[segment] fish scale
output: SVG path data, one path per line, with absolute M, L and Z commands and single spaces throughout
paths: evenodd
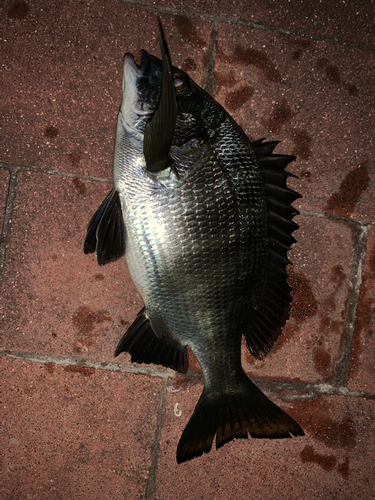
M 159 364 L 186 373 L 189 363 L 187 346 L 193 351 L 202 369 L 205 382 L 202 394 L 178 444 L 176 460 L 180 463 L 210 451 L 216 435 L 216 449 L 235 438 L 282 438 L 304 435 L 296 421 L 268 399 L 248 378 L 241 367 L 241 343 L 243 335 L 251 353 L 258 358 L 265 356 L 281 333 L 287 319 L 291 300 L 286 270 L 288 249 L 295 241 L 291 234 L 298 227 L 291 219 L 298 213 L 290 204 L 300 195 L 287 188 L 285 168 L 295 157 L 272 154 L 277 142 L 250 142 L 242 130 L 218 103 L 192 81 L 186 73 L 170 65 L 165 44 L 161 42 L 162 61 L 142 50 L 139 67 L 130 54 L 126 54 L 124 65 L 123 100 L 118 119 L 114 164 L 114 188 L 96 212 L 88 226 L 84 249 L 85 253 L 96 252 L 99 265 L 107 264 L 125 255 L 131 276 L 145 305 L 120 341 L 115 353 L 130 352 L 132 362 Z
M 222 310 L 222 305 L 230 299 L 229 294 L 234 287 L 229 285 L 224 293 L 221 281 L 236 281 L 237 248 L 234 244 L 228 245 L 232 235 L 236 230 L 235 223 L 228 224 L 229 215 L 226 209 L 217 210 L 216 196 L 207 197 L 207 187 L 204 181 L 213 171 L 207 162 L 205 170 L 194 170 L 199 174 L 191 180 L 191 175 L 187 175 L 185 181 L 177 180 L 178 188 L 169 192 L 158 191 L 158 196 L 154 196 L 152 204 L 148 203 L 147 214 L 141 213 L 135 219 L 142 219 L 142 225 L 137 227 L 137 239 L 142 247 L 145 235 L 153 233 L 151 227 L 158 227 L 163 221 L 163 241 L 156 232 L 148 243 L 152 250 L 152 256 L 141 251 L 127 259 L 131 274 L 137 276 L 142 268 L 141 275 L 148 274 L 145 281 L 146 285 L 139 284 L 149 315 L 152 316 L 153 309 L 163 309 L 163 322 L 167 332 L 178 332 L 180 342 L 190 343 L 189 337 L 193 330 L 201 331 L 201 317 L 215 316 L 203 323 L 212 325 L 219 320 L 213 308 Z M 184 207 L 191 214 L 186 218 L 183 213 L 173 218 L 174 208 Z M 218 280 L 217 285 L 207 279 L 212 273 L 213 269 Z M 192 327 L 192 315 L 186 311 L 195 310 L 196 321 L 198 325 Z M 220 194 L 225 195 L 230 193 L 229 187 L 224 185 Z M 133 194 L 141 201 L 142 197 L 138 192 Z M 162 221 L 155 225 L 155 216 Z M 210 223 L 210 205 L 213 218 Z M 165 248 L 164 238 L 168 243 L 168 249 Z M 192 191 L 190 184 L 196 186 Z M 154 258 L 157 254 L 157 266 Z M 161 336 L 163 332 L 156 332 Z M 172 278 L 168 275 L 172 272 Z

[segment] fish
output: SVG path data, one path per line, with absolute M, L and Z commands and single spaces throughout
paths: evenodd
M 263 359 L 274 345 L 288 319 L 292 300 L 287 271 L 289 249 L 296 241 L 292 234 L 299 227 L 292 219 L 300 212 L 291 205 L 300 195 L 287 186 L 288 172 L 284 169 L 296 157 L 273 153 L 279 142 L 260 139 L 252 143 L 228 112 L 182 70 L 173 66 L 161 25 L 159 38 L 161 59 L 142 49 L 139 65 L 129 52 L 124 57 L 122 101 L 118 116 L 113 169 L 114 186 L 88 224 L 84 247 L 84 254 L 95 253 L 99 266 L 125 257 L 131 277 L 145 305 L 119 342 L 114 355 L 130 352 L 132 362 L 161 365 L 186 374 L 189 366 L 188 347 L 193 352 L 203 372 L 204 389 L 177 445 L 176 459 L 179 464 L 210 452 L 216 435 L 216 450 L 235 438 L 284 438 L 303 436 L 304 432 L 297 422 L 267 397 L 247 376 L 241 365 L 242 336 L 250 352 L 256 359 Z

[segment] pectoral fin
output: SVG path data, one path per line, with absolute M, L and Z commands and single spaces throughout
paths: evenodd
M 157 109 L 150 122 L 146 125 L 144 136 L 144 154 L 146 161 L 146 167 L 149 172 L 156 173 L 166 169 L 171 165 L 171 161 L 169 153 L 174 135 L 177 113 L 177 107 L 176 96 L 174 88 L 170 61 L 169 61 L 167 45 L 164 39 L 162 29 L 160 24 L 160 35 L 159 39 L 161 48 L 163 69 L 161 98 Z
M 87 232 L 84 244 L 84 254 L 96 252 L 97 260 L 99 265 L 103 265 L 117 260 L 125 255 L 125 227 L 122 213 L 121 204 L 118 191 L 113 189 L 107 196 L 93 216 L 88 225 Z

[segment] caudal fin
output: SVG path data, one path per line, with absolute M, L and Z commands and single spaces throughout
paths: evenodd
M 249 433 L 252 438 L 267 438 L 271 439 L 284 438 L 295 436 L 303 436 L 304 432 L 297 422 L 271 401 L 247 378 L 245 386 L 240 392 L 228 395 L 212 395 L 205 389 L 180 439 L 177 450 L 177 462 L 181 463 L 189 460 L 211 451 L 213 440 L 216 434 L 216 449 L 235 438 L 248 438 Z

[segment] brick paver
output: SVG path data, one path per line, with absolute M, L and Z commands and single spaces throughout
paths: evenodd
M 373 158 L 375 47 L 371 0 L 361 2 L 247 1 L 158 0 L 151 2 L 93 0 L 89 2 L 5 0 L 0 7 L 2 64 L 0 92 L 1 127 L 0 138 L 0 302 L 1 438 L 2 461 L 0 492 L 1 499 L 138 499 L 155 500 L 321 498 L 361 500 L 375 497 L 374 462 L 375 409 L 374 328 L 375 180 Z M 112 357 L 117 342 L 142 306 L 124 260 L 99 268 L 94 256 L 82 254 L 87 222 L 110 189 L 116 118 L 120 103 L 123 56 L 128 51 L 137 57 L 142 47 L 158 56 L 157 17 L 161 18 L 174 65 L 182 67 L 235 117 L 252 140 L 262 137 L 281 141 L 276 151 L 298 156 L 288 169 L 299 177 L 288 181 L 303 197 L 294 204 L 302 213 L 296 219 L 301 228 L 295 235 L 298 241 L 291 253 L 290 281 L 295 301 L 284 333 L 264 361 L 255 360 L 243 349 L 243 367 L 264 391 L 299 422 L 307 435 L 302 438 L 278 441 L 238 440 L 181 466 L 174 461 L 178 441 L 203 388 L 201 369 L 193 356 L 186 377 L 153 365 L 132 365 L 128 354 Z

